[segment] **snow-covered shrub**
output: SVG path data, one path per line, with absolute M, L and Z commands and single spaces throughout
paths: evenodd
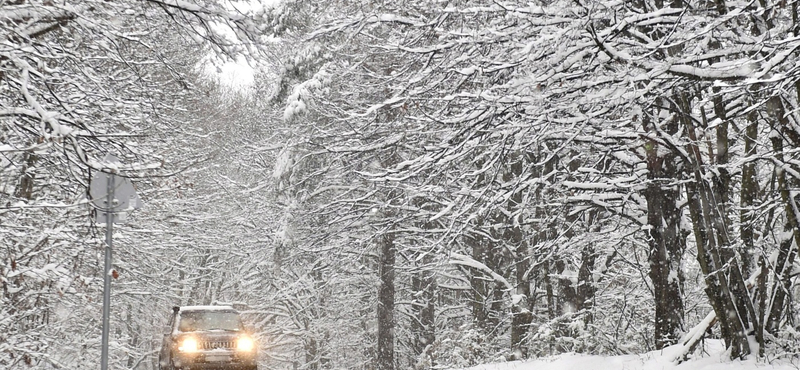
M 772 345 L 768 345 L 766 348 L 766 357 L 771 360 L 776 359 L 793 359 L 796 363 L 800 363 L 800 348 L 797 343 L 800 343 L 800 326 L 794 327 L 788 325 L 778 332 L 772 338 Z
M 489 335 L 484 331 L 467 323 L 458 330 L 444 332 L 438 336 L 429 352 L 434 364 L 439 364 L 457 368 L 468 367 L 483 363 L 502 361 L 508 350 L 508 344 L 505 336 Z

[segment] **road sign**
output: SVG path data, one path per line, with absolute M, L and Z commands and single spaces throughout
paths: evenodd
M 90 182 L 89 191 L 91 201 L 97 208 L 97 221 L 106 223 L 106 242 L 104 268 L 103 318 L 101 358 L 101 370 L 108 370 L 108 362 L 109 324 L 110 308 L 110 293 L 111 287 L 110 277 L 113 271 L 112 266 L 112 258 L 113 224 L 124 221 L 124 211 L 141 208 L 142 203 L 129 179 L 115 174 L 114 168 L 120 163 L 115 157 L 109 154 L 104 158 L 108 168 L 108 172 L 97 172 Z
M 97 223 L 104 223 L 109 210 L 112 214 L 114 223 L 120 223 L 125 221 L 123 212 L 141 208 L 142 202 L 135 190 L 132 183 L 129 178 L 119 176 L 112 173 L 104 172 L 97 172 L 90 181 L 89 192 L 91 199 L 97 210 Z M 106 162 L 110 164 L 115 164 L 119 163 L 113 156 L 109 155 L 106 158 Z M 109 189 L 109 183 L 114 184 Z M 111 198 L 111 205 L 107 204 Z

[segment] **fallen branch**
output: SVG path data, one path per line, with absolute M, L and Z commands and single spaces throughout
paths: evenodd
M 689 354 L 693 353 L 705 335 L 706 331 L 716 323 L 717 318 L 716 313 L 712 310 L 703 320 L 694 327 L 683 337 L 679 343 L 680 346 L 678 351 L 673 359 L 674 362 L 681 363 L 688 359 Z

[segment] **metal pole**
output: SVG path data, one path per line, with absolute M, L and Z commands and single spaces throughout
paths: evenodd
M 106 244 L 105 253 L 104 280 L 103 315 L 102 341 L 101 360 L 101 370 L 108 370 L 108 365 L 109 326 L 110 308 L 110 291 L 112 260 L 112 234 L 113 220 L 114 180 L 115 176 L 109 172 L 107 183 L 106 218 Z

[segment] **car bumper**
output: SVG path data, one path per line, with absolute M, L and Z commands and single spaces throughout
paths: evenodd
M 212 351 L 210 352 L 200 352 L 192 354 L 181 354 L 174 357 L 173 360 L 174 367 L 183 370 L 229 369 L 234 370 L 239 370 L 254 369 L 256 366 L 255 354 L 244 354 L 229 352 Z

